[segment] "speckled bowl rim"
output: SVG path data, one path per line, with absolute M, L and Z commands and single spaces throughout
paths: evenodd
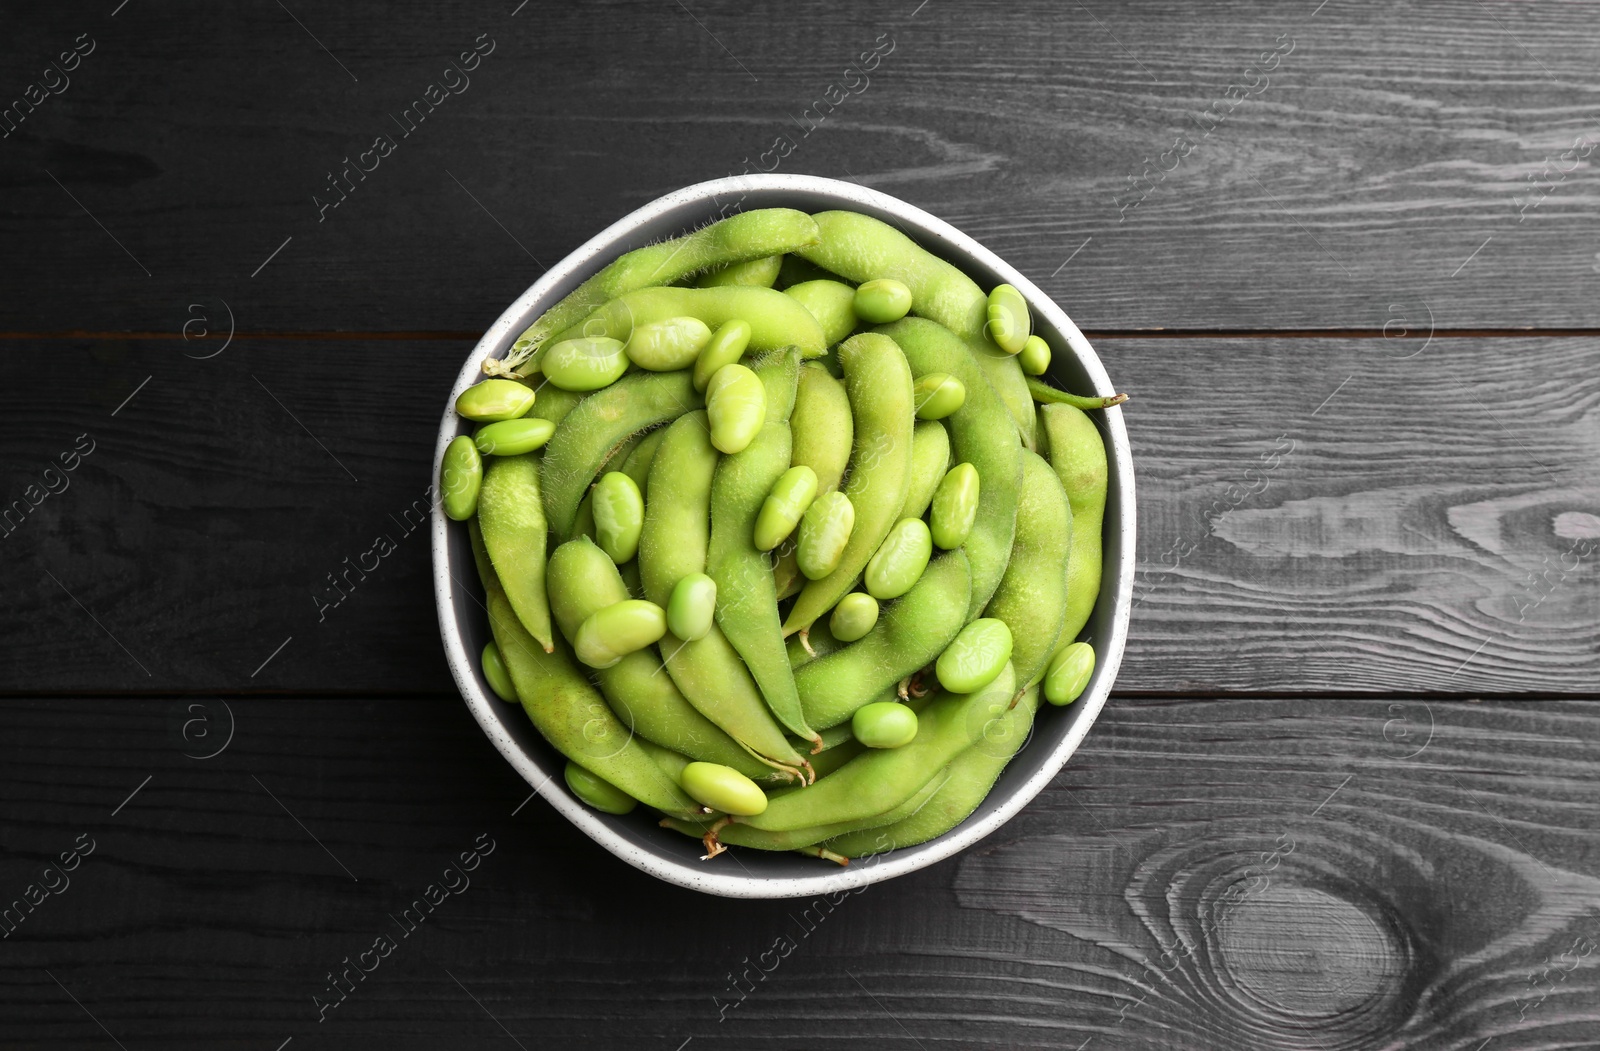
M 978 811 L 953 830 L 929 842 L 839 867 L 800 855 L 753 856 L 751 851 L 701 863 L 694 841 L 664 829 L 638 830 L 639 813 L 620 819 L 588 809 L 568 794 L 561 773 L 565 762 L 536 735 L 520 707 L 499 701 L 482 678 L 476 647 L 468 647 L 461 614 L 481 610 L 481 590 L 462 538 L 452 547 L 452 530 L 465 530 L 445 517 L 436 499 L 432 514 L 433 579 L 445 655 L 467 706 L 495 747 L 546 802 L 596 842 L 634 867 L 678 886 L 715 895 L 742 898 L 781 898 L 823 895 L 853 890 L 932 865 L 975 844 L 1007 822 L 1049 784 L 1083 740 L 1109 695 L 1126 644 L 1135 562 L 1135 498 L 1130 446 L 1119 407 L 1100 412 L 1110 471 L 1106 563 L 1100 599 L 1090 625 L 1096 638 L 1097 666 L 1088 688 L 1072 707 L 1041 709 L 1040 720 L 1069 720 L 1043 761 L 1028 752 L 1041 746 L 1039 728 Z M 451 408 L 458 394 L 480 378 L 483 357 L 502 354 L 535 317 L 621 252 L 738 210 L 786 204 L 812 211 L 838 206 L 873 214 L 899 227 L 929 250 L 969 270 L 1016 286 L 1031 304 L 1036 330 L 1069 347 L 1075 361 L 1063 362 L 1059 350 L 1051 369 L 1102 395 L 1115 391 L 1091 345 L 1064 311 L 1030 281 L 982 245 L 939 218 L 894 197 L 850 182 L 803 175 L 760 174 L 707 181 L 674 191 L 619 219 L 548 270 L 506 309 L 473 348 L 445 402 L 433 465 L 435 480 L 448 441 L 468 430 Z M 1038 764 L 1018 785 L 1006 783 L 1017 767 Z

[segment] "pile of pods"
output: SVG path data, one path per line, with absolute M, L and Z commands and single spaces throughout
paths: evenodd
M 921 843 L 953 829 L 976 809 L 1029 734 L 1040 699 L 1071 704 L 1092 675 L 1095 652 L 1077 639 L 1098 600 L 1108 463 L 1092 412 L 1124 399 L 1075 397 L 1042 382 L 1051 354 L 1017 288 L 1002 284 L 987 294 L 967 275 L 880 220 L 855 212 L 759 209 L 621 256 L 542 315 L 455 405 L 478 429 L 451 441 L 442 461 L 441 500 L 447 516 L 468 525 L 494 637 L 481 654 L 485 680 L 504 701 L 520 702 L 541 734 L 568 759 L 566 783 L 578 800 L 615 815 L 642 803 L 666 816 L 663 825 L 702 839 L 708 859 L 733 846 L 803 852 L 837 862 Z

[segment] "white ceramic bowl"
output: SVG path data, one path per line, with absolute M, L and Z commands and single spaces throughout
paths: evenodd
M 927 843 L 839 867 L 812 857 L 737 849 L 707 863 L 699 841 L 659 827 L 643 808 L 622 818 L 599 813 L 574 800 L 564 785 L 564 759 L 539 736 L 520 707 L 495 698 L 482 677 L 478 657 L 490 634 L 465 528 L 447 519 L 435 501 L 432 522 L 434 582 L 444 650 L 465 702 L 493 744 L 550 805 L 607 850 L 645 872 L 686 888 L 729 897 L 770 898 L 813 896 L 857 888 L 931 865 L 979 841 L 1010 819 L 1048 784 L 1082 741 L 1105 701 L 1123 655 L 1130 610 L 1135 554 L 1135 500 L 1130 448 L 1119 408 L 1100 412 L 1107 444 L 1110 478 L 1106 518 L 1102 592 L 1087 629 L 1096 649 L 1097 666 L 1089 686 L 1074 704 L 1064 709 L 1042 704 L 1032 735 L 977 811 L 953 831 Z M 434 479 L 449 440 L 469 430 L 451 407 L 461 391 L 482 378 L 481 363 L 486 356 L 503 356 L 515 338 L 543 311 L 621 253 L 684 232 L 736 210 L 781 206 L 805 210 L 849 209 L 878 217 L 902 230 L 927 249 L 959 266 L 985 288 L 1007 281 L 1022 292 L 1032 308 L 1034 327 L 1055 349 L 1050 375 L 1073 392 L 1107 394 L 1115 391 L 1093 349 L 1069 317 L 1025 277 L 974 240 L 927 212 L 888 195 L 852 183 L 817 177 L 772 174 L 721 179 L 679 189 L 620 219 L 551 268 L 507 309 L 474 347 L 445 403 L 434 461 Z

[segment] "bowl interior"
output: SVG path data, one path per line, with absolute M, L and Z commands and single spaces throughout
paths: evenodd
M 1087 731 L 1104 702 L 1119 665 L 1126 635 L 1133 571 L 1133 484 L 1128 442 L 1118 408 L 1092 413 L 1105 436 L 1110 470 L 1101 596 L 1085 631 L 1097 650 L 1097 668 L 1085 693 L 1069 708 L 1042 705 L 1029 742 L 1011 763 L 979 809 L 956 829 L 929 843 L 837 867 L 807 856 L 736 849 L 712 862 L 703 862 L 698 841 L 659 827 L 643 810 L 621 817 L 599 814 L 574 801 L 561 778 L 565 760 L 542 739 L 520 707 L 497 700 L 482 677 L 478 655 L 491 637 L 465 528 L 446 519 L 435 502 L 433 528 L 436 591 L 446 655 L 467 704 L 495 745 L 543 797 L 603 846 L 635 866 L 682 886 L 732 897 L 790 897 L 852 889 L 933 863 L 982 838 L 1022 808 L 1058 772 Z M 502 356 L 519 333 L 547 308 L 620 253 L 678 234 L 737 210 L 779 206 L 813 212 L 842 207 L 877 216 L 967 272 L 984 288 L 1006 281 L 1020 288 L 1032 307 L 1035 328 L 1055 349 L 1049 376 L 1075 392 L 1112 394 L 1112 387 L 1091 347 L 1068 317 L 1021 274 L 941 220 L 899 200 L 851 183 L 812 177 L 770 175 L 720 180 L 675 191 L 616 223 L 546 273 L 502 315 L 471 354 L 446 405 L 434 466 L 435 479 L 445 445 L 470 428 L 450 408 L 459 392 L 480 379 L 479 364 L 486 355 Z

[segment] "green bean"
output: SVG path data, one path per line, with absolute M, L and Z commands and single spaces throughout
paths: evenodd
M 545 586 L 547 531 L 540 486 L 540 463 L 537 453 L 511 457 L 497 457 L 490 460 L 479 498 L 478 518 L 488 552 L 513 607 L 528 630 L 548 653 L 552 648 L 552 630 Z
M 1066 705 L 1076 700 L 1087 686 L 1095 668 L 1095 654 L 1089 643 L 1073 642 L 1064 647 L 1050 660 L 1047 673 L 1044 678 L 1043 693 L 1052 705 Z
M 846 389 L 856 421 L 850 475 L 844 491 L 855 509 L 855 525 L 839 566 L 825 578 L 809 582 L 794 602 L 784 626 L 785 634 L 806 628 L 848 592 L 896 520 L 910 483 L 912 420 L 911 373 L 904 355 L 892 339 L 867 332 L 847 340 L 839 349 Z
M 762 209 L 735 215 L 689 234 L 624 253 L 538 318 L 513 344 L 505 359 L 485 361 L 484 370 L 492 375 L 511 375 L 535 357 L 539 348 L 555 334 L 578 323 L 602 305 L 636 289 L 657 285 L 666 285 L 702 270 L 791 251 L 816 240 L 816 223 L 804 213 L 788 209 Z
M 751 369 L 736 363 L 725 366 L 716 373 L 706 387 L 706 406 L 712 441 L 718 450 L 729 455 L 742 452 L 755 437 L 766 419 L 767 407 L 764 388 Z
M 644 497 L 648 499 L 648 478 L 655 453 L 665 435 L 665 428 L 657 428 L 640 438 L 630 451 L 620 467 L 620 471 L 632 479 Z
M 808 724 L 822 730 L 848 720 L 859 707 L 893 692 L 898 683 L 936 658 L 956 636 L 964 623 L 971 586 L 967 555 L 957 550 L 932 561 L 911 591 L 888 607 L 874 628 L 864 638 L 836 652 L 801 666 L 794 675 Z
M 590 392 L 612 385 L 626 372 L 629 364 L 623 341 L 605 336 L 580 336 L 554 342 L 542 356 L 541 367 L 546 378 L 554 387 L 579 392 Z
M 699 354 L 694 363 L 693 382 L 695 389 L 703 392 L 712 377 L 722 366 L 738 362 L 744 354 L 748 346 L 752 330 L 748 322 L 736 318 L 725 322 L 715 330 L 711 338 Z
M 1018 507 L 1016 536 L 1009 565 L 984 615 L 1005 622 L 1015 643 L 1010 658 L 1017 672 L 1019 687 L 1032 686 L 1042 678 L 1065 621 L 1067 606 L 1067 582 L 1073 518 L 1066 494 L 1050 465 L 1037 455 L 1025 450 L 1023 478 Z
M 591 499 L 596 531 L 595 539 L 601 548 L 618 566 L 630 560 L 636 555 L 643 520 L 644 502 L 638 486 L 630 476 L 617 470 L 602 475 L 591 493 Z
M 772 287 L 778 276 L 784 256 L 781 253 L 729 264 L 702 273 L 696 280 L 697 287 L 713 287 L 727 285 L 744 285 Z
M 449 443 L 442 458 L 440 475 L 441 505 L 447 517 L 457 521 L 469 520 L 475 514 L 479 502 L 483 477 L 483 467 L 481 457 L 472 439 L 460 434 Z
M 653 371 L 669 371 L 690 367 L 710 340 L 713 333 L 704 321 L 693 317 L 674 317 L 634 326 L 624 349 L 628 359 L 641 368 Z
M 701 399 L 686 372 L 630 374 L 611 386 L 584 399 L 562 420 L 544 451 L 545 510 L 551 529 L 559 540 L 569 538 L 578 505 L 612 449 L 628 436 L 700 407 Z
M 863 282 L 855 291 L 852 306 L 857 317 L 867 324 L 881 324 L 899 320 L 909 312 L 912 304 L 912 291 L 902 282 L 889 278 L 881 278 Z
M 936 673 L 941 686 L 949 692 L 966 694 L 980 690 L 990 683 L 1008 665 L 1014 644 L 1011 632 L 1005 622 L 985 616 L 968 623 L 939 657 L 936 663 Z
M 964 404 L 966 396 L 965 385 L 958 379 L 946 373 L 930 373 L 917 378 L 913 390 L 916 415 L 921 420 L 940 420 L 952 414 Z
M 796 556 L 798 570 L 809 580 L 823 579 L 833 572 L 841 562 L 853 530 L 855 516 L 852 503 L 843 492 L 834 491 L 816 499 L 806 511 L 800 523 Z
M 473 442 L 481 455 L 519 455 L 537 450 L 543 446 L 554 432 L 555 424 L 543 418 L 524 417 L 519 419 L 490 423 L 478 429 L 473 436 Z
M 688 702 L 669 675 L 663 674 L 659 653 L 644 648 L 622 657 L 615 665 L 594 673 L 603 693 L 623 723 L 645 740 L 697 759 L 729 765 L 750 776 L 772 776 L 772 768 L 756 759 Z M 553 617 L 567 639 L 574 639 L 585 620 L 599 610 L 630 597 L 616 566 L 594 543 L 581 537 L 560 546 L 551 554 L 547 576 Z
M 852 592 L 844 597 L 837 605 L 826 624 L 829 633 L 836 639 L 845 643 L 854 642 L 866 636 L 877 624 L 880 614 L 880 606 L 878 600 L 870 594 L 862 592 Z
M 621 815 L 629 813 L 637 807 L 637 800 L 620 789 L 569 760 L 565 766 L 564 778 L 569 789 L 579 800 L 592 808 L 608 814 Z
M 517 699 L 514 685 L 495 644 L 492 640 L 485 645 L 481 655 L 480 664 L 484 678 L 494 693 L 504 701 L 516 703 Z
M 856 291 L 850 285 L 834 280 L 823 279 L 804 282 L 784 288 L 784 293 L 802 304 L 820 325 L 826 345 L 831 347 L 848 337 L 856 328 L 857 316 L 853 308 Z
M 1070 405 L 1085 411 L 1107 408 L 1128 401 L 1128 396 L 1125 392 L 1107 396 L 1081 396 L 1068 393 L 1049 386 L 1041 381 L 1028 378 L 1026 385 L 1033 400 L 1043 403 L 1054 403 Z
M 910 590 L 921 577 L 932 555 L 932 541 L 927 524 L 919 518 L 905 518 L 895 525 L 870 560 L 864 574 L 864 580 L 867 592 L 880 601 L 897 598 Z
M 958 755 L 946 769 L 944 779 L 922 805 L 896 822 L 824 840 L 827 849 L 852 858 L 919 845 L 951 831 L 978 809 L 1011 759 L 1027 741 L 1038 705 L 1039 692 L 1036 688 L 1025 691 L 1021 699 L 993 723 L 979 743 Z
M 1022 351 L 1031 332 L 1031 317 L 1026 299 L 1013 285 L 1003 283 L 996 286 L 988 297 L 986 331 L 991 340 L 1007 354 L 1016 355 Z
M 1009 426 L 1007 411 L 986 381 L 964 343 L 945 329 L 924 319 L 908 318 L 885 327 L 883 331 L 895 339 L 919 376 L 932 372 L 947 372 L 962 380 L 968 391 L 964 405 L 943 422 L 949 432 L 954 459 L 973 464 L 981 479 L 982 496 L 973 528 L 963 547 L 972 564 L 973 584 L 968 616 L 976 616 L 988 602 L 1004 573 L 1014 536 L 1021 458 L 1015 428 Z
M 1048 343 L 1036 333 L 1028 337 L 1020 354 L 1019 363 L 1024 373 L 1034 377 L 1044 375 L 1048 370 L 1052 355 Z
M 667 627 L 675 637 L 688 641 L 696 641 L 709 633 L 714 622 L 717 588 L 715 581 L 703 572 L 684 576 L 674 587 L 667 609 Z
M 1082 411 L 1065 403 L 1041 406 L 1040 417 L 1048 445 L 1050 463 L 1063 486 L 1072 511 L 1073 523 L 1067 583 L 1067 614 L 1060 638 L 1069 641 L 1075 639 L 1094 610 L 1101 589 L 1102 531 L 1108 483 L 1108 468 L 1105 449 L 1096 424 Z
M 467 419 L 480 422 L 492 422 L 512 420 L 525 415 L 535 404 L 536 392 L 525 385 L 507 379 L 488 379 L 480 382 L 468 388 L 459 395 L 455 404 L 456 411 Z
M 950 444 L 947 431 L 940 422 L 920 421 L 914 425 L 912 447 L 912 472 L 905 502 L 900 511 L 900 519 L 921 518 L 927 511 L 936 491 L 950 466 Z
M 628 293 L 600 307 L 581 323 L 555 336 L 557 342 L 581 336 L 608 336 L 626 341 L 635 326 L 681 316 L 696 317 L 713 330 L 738 317 L 751 325 L 750 349 L 760 352 L 796 345 L 807 358 L 825 354 L 827 347 L 821 326 L 804 306 L 784 293 L 756 286 L 724 286 L 711 288 L 650 287 Z
M 572 641 L 574 651 L 579 660 L 592 668 L 603 669 L 614 666 L 625 656 L 653 645 L 663 637 L 666 631 L 665 612 L 662 608 L 645 600 L 626 599 L 597 610 L 582 622 Z
M 809 362 L 800 369 L 796 398 L 790 420 L 793 439 L 792 464 L 809 466 L 817 475 L 819 496 L 831 493 L 838 488 L 851 454 L 854 426 L 850 403 L 844 385 L 817 363 Z
M 910 743 L 916 736 L 918 725 L 918 715 L 905 705 L 894 702 L 872 702 L 859 709 L 852 717 L 851 726 L 855 738 L 868 748 L 897 748 Z
M 960 269 L 921 248 L 907 236 L 878 219 L 849 211 L 829 211 L 815 214 L 820 239 L 812 245 L 794 250 L 804 258 L 857 283 L 888 277 L 904 283 L 912 291 L 912 312 L 940 324 L 967 339 L 982 338 L 986 318 L 987 298 L 979 286 Z
M 711 809 L 743 816 L 751 816 L 761 814 L 768 806 L 767 797 L 753 781 L 731 768 L 718 764 L 692 762 L 684 769 L 679 782 L 687 794 Z
M 981 478 L 971 463 L 962 463 L 949 470 L 941 481 L 933 497 L 930 518 L 930 531 L 934 543 L 942 549 L 951 550 L 965 543 L 972 530 L 981 501 Z M 1015 546 L 1013 546 L 1012 565 L 1015 560 Z
M 780 476 L 760 507 L 755 526 L 753 539 L 757 550 L 770 551 L 775 548 L 793 533 L 801 518 L 814 501 L 818 487 L 817 477 L 813 469 L 804 465 L 790 467 Z

